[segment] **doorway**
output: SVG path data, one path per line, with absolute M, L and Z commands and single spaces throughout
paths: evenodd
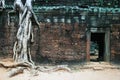
M 90 61 L 94 61 L 95 62 L 100 61 L 104 61 L 105 47 L 105 33 L 91 33 L 90 46 Z

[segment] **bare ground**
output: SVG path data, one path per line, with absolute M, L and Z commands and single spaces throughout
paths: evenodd
M 79 65 L 75 65 L 71 67 L 73 68 L 71 72 L 69 72 L 62 70 L 57 71 L 53 72 L 39 72 L 41 71 L 36 72 L 36 75 L 33 75 L 33 73 L 31 71 L 25 70 L 24 73 L 17 75 L 11 78 L 7 77 L 8 76 L 7 73 L 8 70 L 4 69 L 5 68 L 0 68 L 0 80 L 120 80 L 120 69 L 116 68 L 112 65 L 112 67 L 109 65 L 105 63 L 101 64 L 97 63 L 93 63 L 89 64 L 85 65 L 87 66 L 83 66 L 84 68 L 79 67 Z M 11 64 L 11 61 L 13 60 L 7 59 L 6 65 L 7 64 Z M 4 63 L 6 60 L 3 60 Z M 47 66 L 48 68 L 50 67 L 48 66 Z M 95 66 L 98 65 L 100 66 Z

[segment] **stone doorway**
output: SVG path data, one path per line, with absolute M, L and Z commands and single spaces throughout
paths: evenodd
M 105 61 L 109 62 L 110 60 L 110 28 L 91 28 L 87 29 L 87 49 L 86 47 L 87 53 L 87 57 L 86 55 L 87 61 L 92 61 L 96 62 L 101 61 Z
M 90 61 L 104 61 L 105 45 L 105 33 L 91 33 L 91 37 L 90 46 Z

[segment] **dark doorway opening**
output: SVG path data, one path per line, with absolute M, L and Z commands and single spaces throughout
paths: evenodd
M 91 38 L 90 51 L 90 60 L 93 61 L 104 61 L 105 45 L 105 33 L 91 33 Z

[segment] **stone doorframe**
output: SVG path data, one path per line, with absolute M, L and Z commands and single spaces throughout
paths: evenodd
M 87 45 L 86 50 L 86 61 L 89 62 L 90 62 L 90 45 L 91 37 L 91 33 L 105 33 L 105 44 L 104 49 L 105 47 L 104 60 L 105 62 L 109 62 L 110 60 L 110 27 L 106 27 L 102 28 L 98 27 L 100 28 L 87 28 L 86 35 L 87 39 L 86 37 L 87 42 L 86 40 L 86 47 Z

